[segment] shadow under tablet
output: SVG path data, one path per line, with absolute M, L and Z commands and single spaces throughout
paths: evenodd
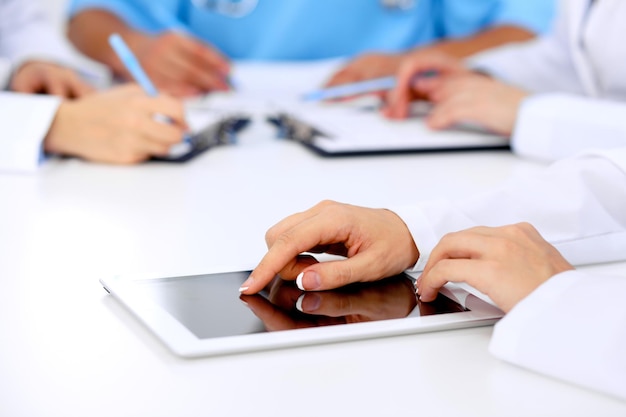
M 139 287 L 141 291 L 177 320 L 199 339 L 205 339 L 301 328 L 308 328 L 350 323 L 377 321 L 413 316 L 422 316 L 469 311 L 464 306 L 441 294 L 431 303 L 421 303 L 415 295 L 413 278 L 403 274 L 372 283 L 354 284 L 333 291 L 313 292 L 303 292 L 296 287 L 293 281 L 284 281 L 278 278 L 274 279 L 261 294 L 239 296 L 238 288 L 248 278 L 250 271 L 236 272 L 142 281 Z

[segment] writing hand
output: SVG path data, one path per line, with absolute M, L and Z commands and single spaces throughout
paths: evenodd
M 168 32 L 155 37 L 150 37 L 143 35 L 137 35 L 129 39 L 129 44 L 134 51 L 145 70 L 156 85 L 161 90 L 175 96 L 192 96 L 216 90 L 229 90 L 227 81 L 230 65 L 227 59 L 219 52 L 209 45 L 185 35 L 175 32 Z M 125 74 L 130 79 L 131 75 Z
M 173 145 L 181 142 L 187 129 L 182 101 L 167 96 L 149 97 L 136 84 L 126 86 L 115 88 L 103 93 L 93 94 L 74 101 L 67 101 L 61 104 L 44 143 L 44 147 L 47 152 L 80 157 L 91 161 L 118 164 L 127 164 L 138 163 L 153 156 L 166 156 Z M 167 117 L 172 123 L 165 123 L 155 120 L 155 114 Z
M 386 105 L 382 113 L 387 117 L 394 119 L 403 119 L 408 118 L 412 101 L 419 98 L 424 98 L 423 92 L 416 88 L 416 79 L 419 79 L 419 74 L 435 74 L 438 76 L 443 76 L 453 74 L 460 74 L 470 72 L 464 66 L 461 60 L 452 56 L 436 50 L 419 50 L 412 53 L 404 59 L 396 75 L 397 82 L 395 88 L 389 92 L 385 98 Z
M 464 74 L 458 75 L 438 77 L 433 79 L 423 79 L 418 81 L 414 87 L 421 92 L 435 105 L 427 119 L 428 126 L 434 129 L 445 129 L 466 122 L 476 123 L 493 132 L 505 135 L 512 135 L 521 102 L 530 94 L 517 88 L 479 74 Z

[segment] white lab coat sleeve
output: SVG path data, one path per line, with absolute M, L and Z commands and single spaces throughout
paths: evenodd
M 5 0 L 0 3 L 0 16 L 2 27 L 2 36 L 0 36 L 0 56 L 11 61 L 14 68 L 25 61 L 36 59 L 59 63 L 63 65 L 77 67 L 77 56 L 67 40 L 51 25 L 46 14 L 37 1 L 31 0 Z
M 577 271 L 568 271 L 553 277 L 516 305 L 495 327 L 489 349 L 492 354 L 501 359 L 537 372 L 621 398 L 626 400 L 626 304 L 623 299 L 626 294 L 626 276 L 605 276 Z
M 8 84 L 12 71 L 12 66 L 10 60 L 7 59 L 0 56 L 0 90 L 1 90 Z
M 54 96 L 32 95 L 4 92 L 0 92 L 0 125 L 2 132 L 0 136 L 0 171 L 29 173 L 35 171 L 40 164 L 43 154 L 42 144 L 53 120 L 61 100 Z
M 428 201 L 414 206 L 390 207 L 407 225 L 420 252 L 420 257 L 413 270 L 422 270 L 433 248 L 445 234 L 478 226 L 499 226 L 528 221 L 574 265 L 626 260 L 626 176 L 626 147 L 616 150 L 586 154 L 557 162 L 538 175 L 530 177 L 516 177 L 498 189 L 459 201 Z
M 626 104 L 620 102 L 577 96 L 570 94 L 539 94 L 525 99 L 520 107 L 515 127 L 511 139 L 511 145 L 514 152 L 524 157 L 547 161 L 551 161 L 572 156 L 590 148 L 606 149 L 617 148 L 626 146 L 626 125 L 623 120 L 626 110 Z
M 581 82 L 571 55 L 569 28 L 570 20 L 568 6 L 564 3 L 571 0 L 564 0 L 559 6 L 558 15 L 550 32 L 532 41 L 507 45 L 483 52 L 468 58 L 467 65 L 471 68 L 488 73 L 495 78 L 528 91 L 535 93 L 563 91 L 572 93 L 583 94 L 585 90 Z

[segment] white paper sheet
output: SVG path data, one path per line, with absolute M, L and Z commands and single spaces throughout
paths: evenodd
M 426 127 L 421 116 L 402 121 L 387 120 L 376 109 L 379 100 L 371 96 L 352 101 L 337 103 L 326 103 L 304 102 L 301 98 L 304 94 L 320 87 L 342 65 L 341 61 L 333 60 L 310 63 L 240 63 L 235 66 L 232 76 L 237 90 L 226 93 L 214 93 L 187 103 L 192 118 L 190 124 L 200 126 L 215 115 L 231 113 L 249 114 L 255 123 L 262 123 L 270 115 L 285 114 L 307 123 L 328 135 L 328 137 L 316 137 L 310 145 L 326 154 L 372 153 L 381 152 L 507 147 L 508 139 L 475 129 L 458 129 L 435 132 Z M 427 108 L 422 103 L 417 110 L 417 114 L 426 114 Z

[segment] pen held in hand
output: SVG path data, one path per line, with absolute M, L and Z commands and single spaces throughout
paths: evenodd
M 335 86 L 310 92 L 306 94 L 301 98 L 305 101 L 319 101 L 356 96 L 357 95 L 391 90 L 395 87 L 397 82 L 395 76 L 390 76 L 352 83 Z
M 397 84 L 397 80 L 395 76 L 388 76 L 351 83 L 339 85 L 310 92 L 302 96 L 302 100 L 307 101 L 320 101 L 352 97 L 364 94 L 389 91 L 395 88 Z M 436 71 L 426 71 L 416 74 L 413 78 L 413 82 L 420 78 L 426 78 L 438 75 Z
M 124 66 L 146 94 L 152 97 L 158 96 L 159 92 L 142 67 L 139 61 L 132 51 L 124 41 L 122 37 L 117 33 L 113 33 L 109 38 L 109 43 Z M 156 115 L 154 119 L 167 123 L 173 123 L 172 119 L 163 115 Z M 186 133 L 184 140 L 185 144 L 190 142 L 190 136 Z
M 109 43 L 126 69 L 128 70 L 132 77 L 148 95 L 154 97 L 158 95 L 158 91 L 146 73 L 141 66 L 137 58 L 119 34 L 115 33 L 109 37 Z

